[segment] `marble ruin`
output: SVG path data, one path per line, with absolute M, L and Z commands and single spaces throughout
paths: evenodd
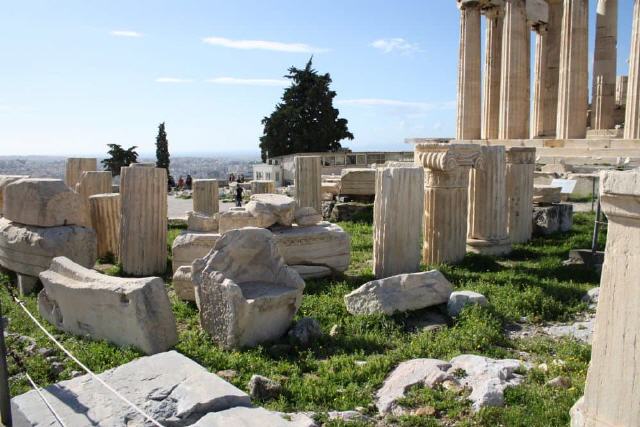
M 193 181 L 193 210 L 198 213 L 211 216 L 219 212 L 219 196 L 218 181 L 214 179 L 197 179 Z
M 295 156 L 295 175 L 296 197 L 297 207 L 311 207 L 321 212 L 322 206 L 321 175 L 321 156 Z
M 506 153 L 503 146 L 482 146 L 482 169 L 475 168 L 471 170 L 469 188 L 469 205 L 467 251 L 490 255 L 503 255 L 511 251 L 511 245 L 508 233 L 508 205 L 506 187 Z
M 467 238 L 468 186 L 470 169 L 474 167 L 482 167 L 482 155 L 480 146 L 471 144 L 418 143 L 415 148 L 415 162 L 425 169 L 423 236 L 423 263 L 429 265 L 447 262 L 458 262 L 465 256 Z
M 145 276 L 162 273 L 166 270 L 167 258 L 167 174 L 166 169 L 156 168 L 152 165 L 140 164 L 135 164 L 121 169 L 120 199 L 121 209 L 120 240 L 119 256 L 124 273 L 136 276 Z
M 591 359 L 583 398 L 572 408 L 571 427 L 593 427 L 605 425 L 634 426 L 640 424 L 640 401 L 638 397 L 638 376 L 636 371 L 640 366 L 636 344 L 640 331 L 637 314 L 640 303 L 640 293 L 636 287 L 640 273 L 638 254 L 640 238 L 640 172 L 602 172 L 600 190 L 602 207 L 609 221 L 604 263 L 602 272 L 600 291 L 596 315 L 595 333 L 592 345 Z
M 415 190 L 422 187 L 424 182 L 424 171 L 420 166 L 411 166 L 407 167 L 395 164 L 377 168 L 376 177 L 376 196 L 374 206 L 373 271 L 376 278 L 382 278 L 405 273 L 413 273 L 419 271 L 421 256 L 421 241 L 415 230 L 421 230 L 423 211 L 423 192 Z
M 106 194 L 97 194 L 89 197 L 89 204 L 91 224 L 96 233 L 97 241 L 97 254 L 99 258 L 105 258 L 113 255 L 117 259 L 119 255 L 120 237 L 121 210 L 120 201 L 120 194 L 108 193 Z
M 251 190 L 252 194 L 261 194 L 276 193 L 276 188 L 275 181 L 267 180 L 252 180 L 251 183 Z
M 44 287 L 38 296 L 38 308 L 41 315 L 54 326 L 75 335 L 88 336 L 94 339 L 104 339 L 121 346 L 134 346 L 149 355 L 167 350 L 177 343 L 177 334 L 175 318 L 162 279 L 155 277 L 137 279 L 133 278 L 118 278 L 104 275 L 79 265 L 64 257 L 53 258 L 49 269 L 38 274 Z
M 80 181 L 83 172 L 88 171 L 97 171 L 97 159 L 93 158 L 66 158 L 66 166 L 64 182 L 68 187 L 75 190 L 76 186 Z
M 286 265 L 277 247 L 274 237 L 270 231 L 258 228 L 244 228 L 225 233 L 216 243 L 213 249 L 206 257 L 194 261 L 192 268 L 192 279 L 196 289 L 202 327 L 210 334 L 215 342 L 225 348 L 237 348 L 254 346 L 281 336 L 287 331 L 295 314 L 301 303 L 304 282 L 297 272 Z
M 83 199 L 88 201 L 89 197 L 98 194 L 103 194 L 112 193 L 112 177 L 111 172 L 105 171 L 84 171 L 81 175 L 79 180 L 75 187 L 75 190 Z
M 3 215 L 4 194 L 4 190 L 6 186 L 13 182 L 14 182 L 23 178 L 29 178 L 25 175 L 0 175 L 0 217 L 4 216 Z
M 508 235 L 511 243 L 525 243 L 531 238 L 532 232 L 532 213 L 535 159 L 535 148 L 525 147 L 512 147 L 506 150 L 506 187 L 508 226 Z

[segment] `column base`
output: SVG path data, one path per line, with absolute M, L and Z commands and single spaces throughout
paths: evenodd
M 510 240 L 506 238 L 507 239 L 495 240 L 467 239 L 466 247 L 468 252 L 477 253 L 477 254 L 498 256 L 510 253 L 512 249 Z

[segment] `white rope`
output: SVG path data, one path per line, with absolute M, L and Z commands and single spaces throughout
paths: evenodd
M 23 302 L 14 296 L 13 298 L 41 330 L 70 358 L 84 370 L 93 378 L 114 394 L 146 419 L 158 427 L 164 427 L 163 425 L 146 413 L 140 408 L 126 398 L 90 370 L 71 353 L 65 348 L 62 345 L 54 336 L 47 331 L 44 327 L 29 311 L 23 303 Z
M 27 379 L 31 384 L 33 388 L 37 393 L 55 418 L 62 427 L 67 427 L 65 423 L 62 420 L 62 419 L 57 413 L 53 407 L 48 401 L 44 395 L 41 390 L 35 382 L 29 375 L 26 371 L 24 373 Z

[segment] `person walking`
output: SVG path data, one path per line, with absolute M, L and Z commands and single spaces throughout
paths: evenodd
M 240 184 L 241 184 L 240 180 L 238 179 L 236 183 L 236 198 L 235 196 L 236 203 L 236 207 L 241 207 L 242 205 L 242 201 L 244 189 L 243 188 Z

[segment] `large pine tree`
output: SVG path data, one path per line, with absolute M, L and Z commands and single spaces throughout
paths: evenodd
M 158 134 L 156 138 L 156 159 L 157 157 L 156 166 L 159 168 L 165 168 L 169 174 L 170 161 L 170 157 L 169 153 L 167 135 L 165 129 L 165 123 L 163 122 L 158 125 Z
M 264 126 L 263 135 L 260 139 L 261 154 L 263 161 L 270 157 L 298 153 L 335 151 L 341 148 L 340 140 L 346 139 L 354 139 L 353 134 L 349 132 L 346 119 L 339 118 L 339 110 L 333 107 L 333 100 L 337 93 L 330 89 L 331 78 L 329 74 L 320 75 L 312 66 L 312 57 L 303 69 L 292 67 L 288 70 L 289 74 L 284 76 L 292 81 L 291 86 L 285 89 L 281 102 L 277 104 L 275 111 L 269 117 L 265 117 L 261 122 Z

